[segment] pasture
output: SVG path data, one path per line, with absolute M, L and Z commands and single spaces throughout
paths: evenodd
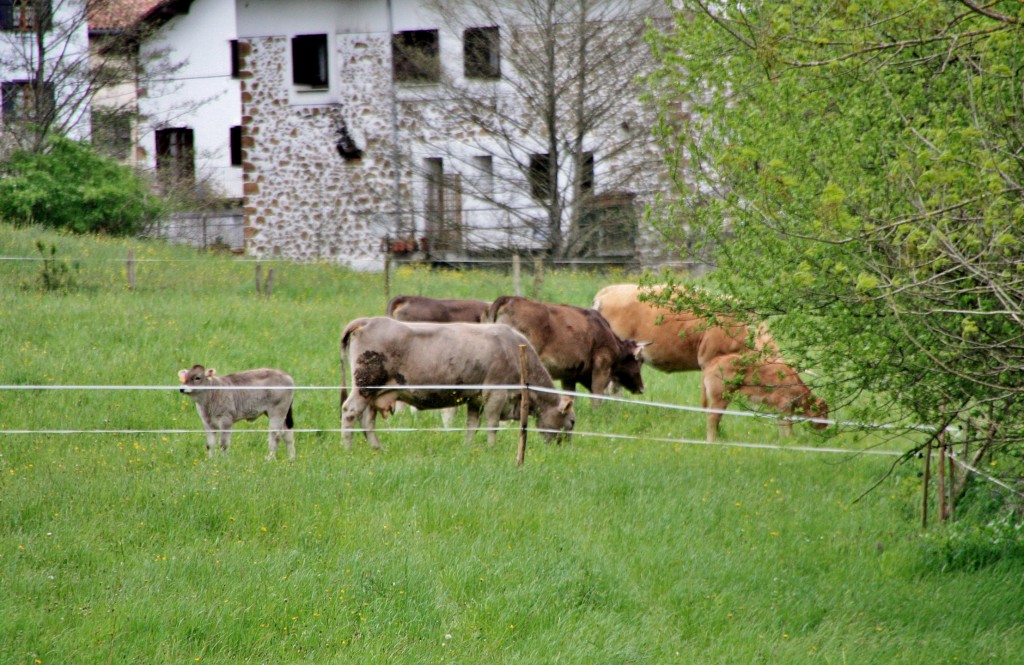
M 888 475 L 892 457 L 690 445 L 704 437 L 704 415 L 643 406 L 644 401 L 698 405 L 698 376 L 645 373 L 647 393 L 627 404 L 577 404 L 577 434 L 569 444 L 551 447 L 532 434 L 524 467 L 515 467 L 515 430 L 499 433 L 497 447 L 463 445 L 461 432 L 387 430 L 441 427 L 438 413 L 400 414 L 378 425 L 385 451 L 374 454 L 359 436 L 349 454 L 339 446 L 338 390 L 298 390 L 295 402 L 297 461 L 264 462 L 266 420 L 236 425 L 231 455 L 207 461 L 195 406 L 176 390 L 176 371 L 198 362 L 224 373 L 260 366 L 284 368 L 300 386 L 333 387 L 339 383 L 338 335 L 350 318 L 383 313 L 382 277 L 323 265 L 275 264 L 274 294 L 267 300 L 255 294 L 252 263 L 155 243 L 75 238 L 0 225 L 0 256 L 31 257 L 37 237 L 54 244 L 76 278 L 76 288 L 42 293 L 39 262 L 0 261 L 0 385 L 158 386 L 159 390 L 1 390 L 0 399 L 0 663 L 1014 663 L 1024 649 L 1024 561 L 1005 559 L 984 567 L 943 568 L 936 532 L 920 531 L 920 464 L 901 465 Z M 395 274 L 391 292 L 490 299 L 511 291 L 505 271 L 444 272 L 401 267 Z M 899 449 L 901 443 L 854 431 L 824 441 L 800 424 L 795 439 L 779 442 L 774 421 L 725 416 L 722 439 L 784 446 Z M 624 274 L 566 271 L 547 275 L 538 296 L 545 300 L 585 305 L 601 285 L 630 278 Z M 130 247 L 138 260 L 136 290 L 126 289 L 124 257 Z M 112 430 L 105 433 L 42 433 L 37 430 Z

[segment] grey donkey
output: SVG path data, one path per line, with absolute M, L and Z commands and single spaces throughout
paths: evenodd
M 190 370 L 179 370 L 180 392 L 193 398 L 206 430 L 208 456 L 212 458 L 218 431 L 222 451 L 226 453 L 229 448 L 233 423 L 243 420 L 254 420 L 265 414 L 270 418 L 267 460 L 274 460 L 280 438 L 284 437 L 290 459 L 295 459 L 292 404 L 294 393 L 294 379 L 282 370 L 264 368 L 217 376 L 215 370 L 196 364 Z

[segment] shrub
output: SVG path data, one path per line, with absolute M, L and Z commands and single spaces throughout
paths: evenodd
M 163 203 L 149 192 L 144 181 L 129 168 L 94 152 L 88 145 L 63 138 L 56 137 L 50 140 L 47 150 L 41 153 L 15 152 L 3 167 L 3 176 L 0 180 L 0 219 L 16 224 L 34 223 L 49 227 L 67 229 L 78 233 L 101 232 L 113 235 L 127 235 L 135 233 L 162 212 Z

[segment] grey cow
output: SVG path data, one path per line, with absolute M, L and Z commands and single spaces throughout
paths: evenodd
M 520 382 L 519 347 L 524 345 L 527 355 L 527 381 L 532 386 L 554 389 L 551 377 L 526 338 L 510 327 L 500 324 L 438 323 L 407 323 L 384 317 L 355 319 L 342 332 L 341 347 L 342 385 L 341 389 L 343 444 L 350 448 L 355 424 L 361 421 L 366 438 L 373 448 L 381 448 L 374 429 L 376 413 L 389 414 L 398 399 L 420 409 L 435 409 L 468 404 L 466 442 L 470 443 L 483 413 L 488 428 L 488 442 L 493 445 L 499 420 L 519 417 L 520 389 L 461 389 L 459 386 L 514 385 Z M 575 422 L 571 398 L 545 392 L 530 391 L 529 410 L 548 439 L 557 431 L 570 432 Z M 351 364 L 353 391 L 348 395 L 346 383 L 346 358 Z M 414 386 L 438 386 L 423 389 Z
M 208 456 L 212 457 L 219 430 L 221 450 L 226 453 L 230 444 L 232 425 L 241 420 L 254 420 L 265 414 L 270 418 L 267 460 L 274 460 L 280 438 L 284 437 L 290 459 L 295 459 L 292 404 L 294 393 L 294 379 L 282 370 L 264 368 L 249 370 L 217 377 L 215 370 L 197 364 L 188 370 L 179 370 L 180 392 L 188 395 L 194 400 L 206 430 Z

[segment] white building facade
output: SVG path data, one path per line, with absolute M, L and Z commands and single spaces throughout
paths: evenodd
M 514 78 L 506 41 L 523 25 L 501 25 L 486 17 L 459 19 L 429 11 L 420 0 L 240 0 L 236 7 L 241 60 L 242 149 L 246 250 L 254 255 L 340 262 L 361 270 L 380 267 L 384 249 L 442 259 L 512 252 L 546 252 L 553 234 L 583 238 L 579 228 L 612 212 L 623 216 L 624 238 L 612 242 L 595 235 L 562 255 L 603 255 L 652 262 L 661 247 L 654 233 L 642 227 L 642 209 L 663 183 L 657 151 L 649 137 L 655 112 L 633 99 L 606 125 L 592 127 L 551 175 L 544 134 L 529 122 L 528 111 L 514 108 L 523 91 Z M 550 226 L 550 187 L 586 193 L 589 213 Z M 641 137 L 633 146 L 619 134 Z M 474 105 L 487 117 L 475 117 Z
M 240 200 L 242 196 L 242 172 L 240 146 L 241 104 L 237 65 L 235 0 L 177 0 L 161 3 L 142 19 L 149 27 L 141 44 L 139 57 L 143 63 L 161 61 L 152 80 L 145 81 L 138 95 L 139 126 L 137 132 L 136 162 L 153 173 L 158 182 L 191 188 L 203 198 Z

